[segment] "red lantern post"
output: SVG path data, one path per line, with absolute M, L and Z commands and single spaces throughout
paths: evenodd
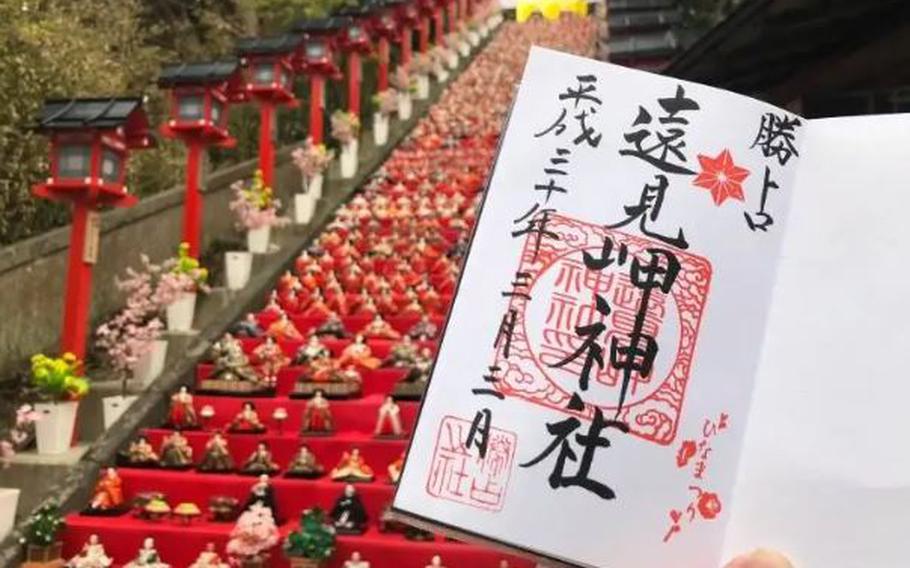
M 412 58 L 413 30 L 420 26 L 421 18 L 417 6 L 412 2 L 407 1 L 398 3 L 395 10 L 395 19 L 398 25 L 399 31 L 398 35 L 400 43 L 400 63 L 403 65 L 410 65 Z
M 372 4 L 373 8 L 367 23 L 369 30 L 377 45 L 378 63 L 377 91 L 382 92 L 389 88 L 389 69 L 391 62 L 390 47 L 392 42 L 399 41 L 403 32 L 396 17 L 397 12 L 395 7 L 398 3 L 393 4 L 384 0 L 378 0 Z M 402 39 L 402 46 L 400 64 L 408 65 L 410 61 L 410 52 L 406 53 L 406 45 Z M 408 38 L 410 41 L 410 31 L 408 31 Z
M 334 60 L 334 35 L 329 33 L 317 34 L 311 31 L 307 35 L 302 52 L 295 57 L 295 68 L 309 77 L 310 85 L 309 134 L 314 144 L 322 144 L 324 139 L 325 89 L 326 81 L 330 78 L 337 79 L 341 77 L 341 72 Z M 309 23 L 300 23 L 298 29 L 302 26 Z
M 423 55 L 429 52 L 431 18 L 434 19 L 438 11 L 435 0 L 418 0 L 419 4 L 419 15 L 420 19 L 419 34 L 419 50 Z
M 304 39 L 295 33 L 265 38 L 249 38 L 240 40 L 235 48 L 246 70 L 246 92 L 259 104 L 260 114 L 259 160 L 264 182 L 269 187 L 273 185 L 274 171 L 276 116 L 276 108 L 281 105 L 293 106 L 297 104 L 293 91 L 293 79 L 294 69 L 292 63 L 295 52 Z
M 155 144 L 140 98 L 47 100 L 38 119 L 37 130 L 50 136 L 50 174 L 45 183 L 34 186 L 33 193 L 40 198 L 70 203 L 72 207 L 72 220 L 62 332 L 61 351 L 73 353 L 80 361 L 85 358 L 91 300 L 92 270 L 99 254 L 100 228 L 99 210 L 102 206 L 131 207 L 138 199 L 129 193 L 125 184 L 126 166 L 130 150 L 148 148 Z
M 170 90 L 170 112 L 168 120 L 160 129 L 165 137 L 182 140 L 187 147 L 186 190 L 184 210 L 183 241 L 189 244 L 191 257 L 199 257 L 201 250 L 202 220 L 202 197 L 200 191 L 201 160 L 208 146 L 231 148 L 237 143 L 227 132 L 229 104 L 247 100 L 248 96 L 244 88 L 239 66 L 236 61 L 217 62 L 180 64 L 167 66 L 163 69 L 158 82 L 159 87 Z
M 361 113 L 362 56 L 370 53 L 372 48 L 369 36 L 363 24 L 355 19 L 350 21 L 346 29 L 341 30 L 339 45 L 342 51 L 347 54 L 348 63 L 347 67 L 348 77 L 348 110 L 359 118 Z

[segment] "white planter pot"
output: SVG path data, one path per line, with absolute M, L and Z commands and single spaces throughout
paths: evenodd
M 180 332 L 188 332 L 192 330 L 196 300 L 196 293 L 185 293 L 166 308 L 167 323 L 168 330 Z
M 468 40 L 471 46 L 475 47 L 479 46 L 481 39 L 480 34 L 476 31 L 473 30 L 468 32 Z
M 458 53 L 454 50 L 448 50 L 446 57 L 446 63 L 449 69 L 453 70 L 457 68 L 459 62 L 459 58 Z
M 68 451 L 72 445 L 78 402 L 74 401 L 52 403 L 36 403 L 35 409 L 41 417 L 35 424 L 36 430 L 37 448 L 38 454 L 59 454 Z
M 312 176 L 308 179 L 305 179 L 303 185 L 303 193 L 312 196 L 314 203 L 322 197 L 324 176 L 320 173 Z
M 167 340 L 160 339 L 152 341 L 150 348 L 137 360 L 133 370 L 133 378 L 137 380 L 144 388 L 153 382 L 160 375 L 164 368 L 166 357 L 168 344 Z
M 398 113 L 399 119 L 404 121 L 411 118 L 413 109 L 411 94 L 407 92 L 398 92 Z
M 0 542 L 7 537 L 13 528 L 20 494 L 20 489 L 10 488 L 0 488 Z
M 437 81 L 441 83 L 448 81 L 450 75 L 448 71 L 443 68 L 437 73 Z
M 135 396 L 126 396 L 119 395 L 102 398 L 104 426 L 105 430 L 109 429 L 139 397 Z
M 416 98 L 420 100 L 425 100 L 429 98 L 430 90 L 430 81 L 428 75 L 418 75 L 416 82 Z
M 244 288 L 249 281 L 251 273 L 253 258 L 253 253 L 242 251 L 233 251 L 225 253 L 226 273 L 226 285 L 229 290 L 239 290 Z
M 357 147 L 353 141 L 342 146 L 340 158 L 340 163 L 341 177 L 344 179 L 351 179 L 356 173 L 358 164 Z
M 374 142 L 376 146 L 383 146 L 388 143 L 389 133 L 389 125 L 390 121 L 389 116 L 376 112 L 373 116 L 373 132 Z
M 467 42 L 463 41 L 459 41 L 457 44 L 457 49 L 459 53 L 462 57 L 468 57 L 471 51 L 470 46 Z
M 247 233 L 247 243 L 249 252 L 257 254 L 264 254 L 268 252 L 270 239 L 270 225 L 256 229 L 250 229 Z
M 317 200 L 313 198 L 310 194 L 299 193 L 294 196 L 294 203 L 295 223 L 302 225 L 308 224 L 311 221 L 315 211 Z

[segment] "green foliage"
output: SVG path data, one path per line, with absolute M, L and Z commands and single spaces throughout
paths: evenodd
M 81 362 L 71 353 L 66 353 L 62 357 L 54 358 L 39 354 L 33 356 L 31 360 L 33 384 L 42 396 L 53 401 L 78 400 L 82 398 L 88 393 L 89 387 L 88 381 L 80 375 Z
M 325 514 L 319 507 L 305 510 L 301 516 L 299 529 L 289 534 L 284 545 L 285 554 L 289 557 L 300 557 L 320 561 L 328 560 L 335 551 L 335 530 L 325 522 Z
M 159 123 L 166 110 L 165 96 L 153 86 L 161 66 L 171 61 L 214 57 L 229 52 L 235 37 L 244 31 L 241 12 L 235 0 L 21 0 L 0 2 L 0 244 L 15 241 L 68 222 L 70 214 L 65 206 L 36 199 L 31 194 L 31 186 L 47 177 L 47 139 L 29 130 L 45 98 L 131 94 L 148 94 L 147 108 L 153 125 Z M 132 192 L 145 196 L 171 187 L 181 179 L 184 157 L 180 144 L 162 143 L 159 149 L 134 153 L 130 161 L 128 183 Z
M 48 546 L 55 543 L 60 532 L 65 526 L 59 506 L 56 502 L 51 501 L 44 504 L 32 515 L 28 519 L 25 526 L 21 543 L 36 546 Z
M 255 10 L 259 17 L 260 30 L 265 33 L 279 33 L 288 29 L 294 22 L 304 19 L 312 19 L 325 17 L 335 10 L 346 5 L 357 4 L 357 0 L 250 0 L 255 6 Z

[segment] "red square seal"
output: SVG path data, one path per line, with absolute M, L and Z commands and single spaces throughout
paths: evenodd
M 550 216 L 546 229 L 557 237 L 538 240 L 536 233 L 528 234 L 517 271 L 529 284 L 527 294 L 513 295 L 508 310 L 516 315 L 507 357 L 503 356 L 504 340 L 495 352 L 499 391 L 507 396 L 518 397 L 555 410 L 591 418 L 598 406 L 606 416 L 615 416 L 624 373 L 610 365 L 610 347 L 614 338 L 621 342 L 630 336 L 644 293 L 631 282 L 629 265 L 633 257 L 646 264 L 651 254 L 648 249 L 671 249 L 661 242 L 554 214 Z M 710 287 L 712 268 L 707 259 L 672 248 L 681 268 L 668 294 L 654 289 L 647 304 L 642 332 L 656 339 L 659 349 L 648 377 L 633 371 L 623 408 L 617 418 L 629 425 L 631 434 L 661 445 L 671 444 L 676 436 L 703 313 Z M 606 328 L 598 343 L 603 349 L 604 367 L 593 366 L 587 391 L 579 391 L 579 377 L 586 357 L 572 358 L 585 342 L 576 329 L 602 323 Z M 613 241 L 613 251 L 625 250 L 628 254 L 600 271 L 587 268 L 583 261 L 584 251 L 599 259 L 606 239 Z M 580 392 L 587 405 L 580 414 L 566 409 L 573 392 Z M 595 295 L 607 301 L 611 309 L 607 316 L 596 308 Z
M 426 487 L 427 493 L 435 497 L 495 512 L 503 508 L 517 445 L 517 437 L 514 433 L 491 427 L 486 456 L 482 459 L 468 450 L 465 444 L 472 422 L 446 415 L 440 425 Z

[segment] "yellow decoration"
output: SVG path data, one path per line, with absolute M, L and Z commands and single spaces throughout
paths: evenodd
M 572 13 L 581 16 L 586 16 L 588 11 L 588 3 L 584 0 L 519 0 L 516 9 L 516 20 L 520 23 L 527 21 L 534 13 L 539 13 L 545 18 L 549 20 L 557 20 L 562 13 Z

